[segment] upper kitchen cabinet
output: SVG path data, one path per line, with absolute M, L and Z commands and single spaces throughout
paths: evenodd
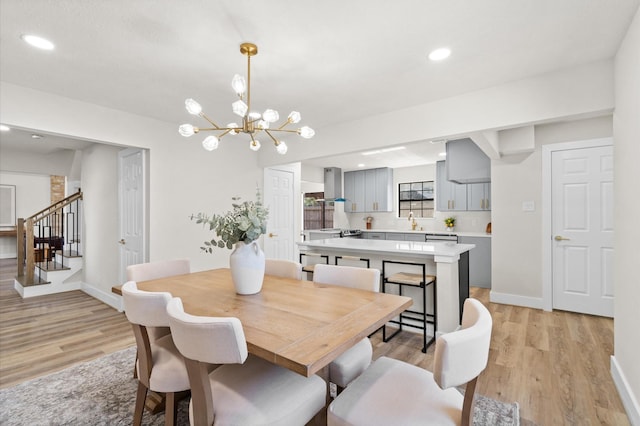
M 446 144 L 446 178 L 450 181 L 462 184 L 486 183 L 491 181 L 491 162 L 488 156 L 468 137 L 463 139 L 448 141 Z
M 388 212 L 392 211 L 393 205 L 393 170 L 389 168 L 378 168 L 374 169 L 346 172 L 344 174 L 344 182 L 345 212 Z
M 487 211 L 491 210 L 491 184 L 488 183 L 467 184 L 467 211 Z
M 345 208 L 345 212 L 351 213 L 356 212 L 364 212 L 365 204 L 365 174 L 359 171 L 357 172 L 344 172 L 344 188 Z
M 446 161 L 438 161 L 436 164 L 436 209 L 439 211 L 467 211 L 467 185 L 457 183 L 449 181 L 446 177 Z
M 364 170 L 365 176 L 365 211 L 370 212 L 388 212 L 392 211 L 393 197 L 393 169 L 387 168 L 375 168 L 377 169 Z

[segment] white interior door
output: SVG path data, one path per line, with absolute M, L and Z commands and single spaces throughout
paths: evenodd
M 294 172 L 269 168 L 265 169 L 264 190 L 264 200 L 265 204 L 269 209 L 269 214 L 267 228 L 267 233 L 264 240 L 264 250 L 266 258 L 294 260 L 294 228 L 295 224 L 294 215 L 295 208 L 294 203 Z
M 119 165 L 120 241 L 120 280 L 123 284 L 126 280 L 126 269 L 128 265 L 142 263 L 147 260 L 146 251 L 146 192 L 145 151 L 140 149 L 126 149 L 119 152 Z
M 595 147 L 552 152 L 551 164 L 552 180 L 551 184 L 552 198 L 552 244 L 553 308 L 603 316 L 613 317 L 613 282 L 612 278 L 613 254 L 613 146 Z

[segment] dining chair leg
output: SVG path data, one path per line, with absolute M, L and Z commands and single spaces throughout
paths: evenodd
M 136 350 L 136 356 L 133 369 L 133 378 L 136 379 L 138 378 L 137 371 L 138 356 L 138 352 Z
M 147 388 L 142 382 L 138 382 L 138 387 L 137 391 L 135 408 L 134 415 L 133 426 L 140 426 L 142 421 L 143 412 L 144 412 L 145 403 L 147 392 Z
M 172 392 L 165 393 L 165 426 L 175 426 L 177 419 L 176 394 Z

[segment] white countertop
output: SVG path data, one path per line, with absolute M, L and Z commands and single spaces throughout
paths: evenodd
M 320 250 L 339 250 L 357 252 L 366 252 L 383 254 L 416 256 L 423 255 L 451 257 L 457 257 L 462 253 L 466 252 L 474 248 L 475 244 L 458 244 L 444 241 L 426 242 L 404 241 L 377 240 L 350 238 L 331 238 L 333 239 L 311 240 L 298 243 L 299 247 Z
M 491 235 L 484 232 L 457 232 L 439 231 L 417 230 L 409 230 L 387 229 L 362 229 L 362 233 L 369 232 L 399 233 L 420 234 L 433 234 L 454 235 L 466 237 L 491 237 Z

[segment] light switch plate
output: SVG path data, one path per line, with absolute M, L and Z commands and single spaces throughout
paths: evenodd
M 525 201 L 523 202 L 522 203 L 522 210 L 524 211 L 528 211 L 530 212 L 535 211 L 535 202 L 533 201 Z

